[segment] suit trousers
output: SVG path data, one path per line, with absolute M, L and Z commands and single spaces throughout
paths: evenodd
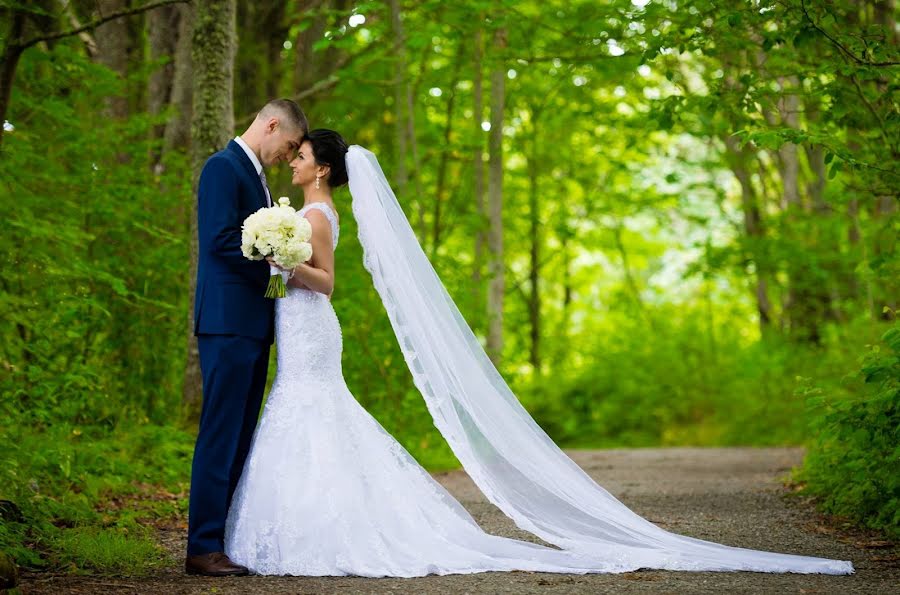
M 246 459 L 257 422 L 265 388 L 270 346 L 269 342 L 236 335 L 197 335 L 203 386 L 203 400 L 198 434 L 192 463 L 187 554 L 192 555 L 224 551 L 224 536 L 226 516 Z

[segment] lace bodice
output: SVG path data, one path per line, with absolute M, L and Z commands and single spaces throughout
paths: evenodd
M 339 228 L 337 216 L 329 205 L 324 202 L 315 202 L 303 206 L 298 212 L 302 215 L 306 213 L 310 208 L 314 208 L 322 212 L 330 222 L 332 230 L 333 245 L 333 249 L 335 249 L 338 243 L 339 233 Z
M 333 382 L 341 377 L 341 362 L 342 340 L 339 322 L 327 296 L 311 289 L 288 287 L 286 297 L 277 300 L 275 314 L 278 369 L 274 384 L 283 382 L 305 384 L 312 382 Z M 339 230 L 336 215 L 326 203 L 317 202 L 306 205 L 298 211 L 301 215 L 313 207 L 325 214 L 331 224 L 333 245 L 337 247 Z M 271 406 L 276 407 L 281 394 L 273 388 L 270 400 L 275 401 Z

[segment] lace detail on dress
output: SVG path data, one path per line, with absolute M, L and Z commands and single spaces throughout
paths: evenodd
M 341 375 L 342 338 L 339 321 L 326 295 L 307 289 L 289 287 L 285 298 L 276 301 L 277 372 L 228 513 L 224 546 L 231 559 L 261 574 L 290 575 L 344 575 L 408 577 L 441 574 L 521 570 L 577 573 L 634 571 L 634 565 L 618 559 L 598 560 L 485 533 L 468 513 L 354 398 Z M 336 221 L 325 204 L 322 209 L 336 228 Z
M 298 211 L 302 216 L 309 208 L 315 208 L 324 214 L 331 224 L 333 241 L 333 248 L 337 247 L 339 235 L 339 226 L 336 214 L 334 212 L 328 204 L 324 202 L 314 202 L 304 206 Z

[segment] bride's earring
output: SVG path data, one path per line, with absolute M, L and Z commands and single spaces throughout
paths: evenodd
M 316 190 L 320 188 L 320 179 L 317 175 L 315 185 Z

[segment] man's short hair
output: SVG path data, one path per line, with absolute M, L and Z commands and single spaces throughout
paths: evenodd
M 268 118 L 274 116 L 280 116 L 303 134 L 309 131 L 308 121 L 303 111 L 297 103 L 289 99 L 282 98 L 272 100 L 265 104 L 256 117 Z

